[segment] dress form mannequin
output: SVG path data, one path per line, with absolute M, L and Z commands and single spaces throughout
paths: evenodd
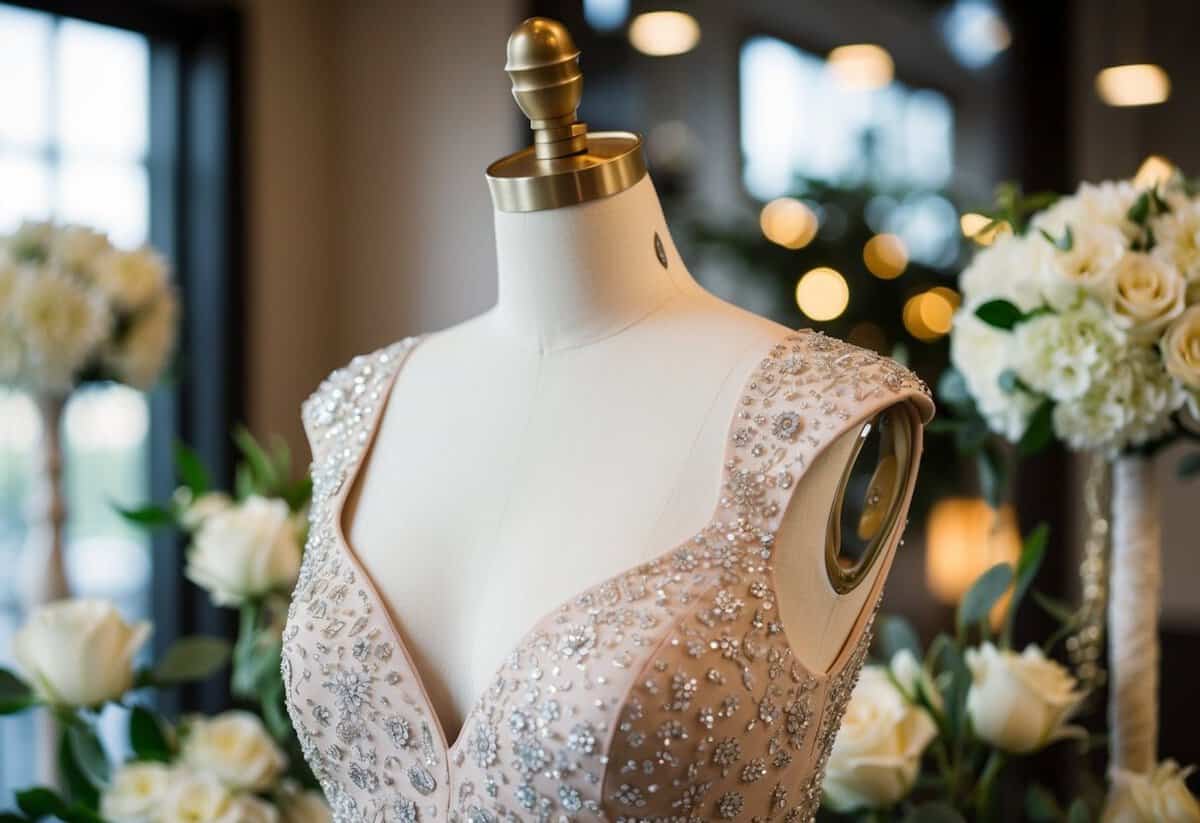
M 499 199 L 495 217 L 500 298 L 493 309 L 463 323 L 424 336 L 389 393 L 379 425 L 342 511 L 341 528 L 394 615 L 449 743 L 508 649 L 567 592 L 579 591 L 688 538 L 714 509 L 729 422 L 748 374 L 789 329 L 730 305 L 703 290 L 687 272 L 674 249 L 651 180 L 645 176 L 614 194 L 550 208 L 514 212 Z M 825 671 L 842 652 L 888 562 L 874 562 L 853 590 L 836 592 L 826 566 L 828 519 L 860 435 L 857 428 L 844 435 L 804 473 L 778 535 L 779 607 L 785 623 L 805 629 L 792 635 L 796 655 L 813 671 Z M 903 408 L 898 419 L 919 435 L 916 414 Z M 907 488 L 892 497 L 907 502 Z

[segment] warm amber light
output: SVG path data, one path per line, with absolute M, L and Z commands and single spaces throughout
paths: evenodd
M 1102 101 L 1109 105 L 1121 107 L 1160 104 L 1170 97 L 1170 80 L 1168 74 L 1160 66 L 1153 64 L 1131 64 L 1106 68 L 1098 73 L 1095 81 L 1097 92 Z
M 883 48 L 874 44 L 854 44 L 841 46 L 833 49 L 828 56 L 828 66 L 835 78 L 843 87 L 854 90 L 872 90 L 886 86 L 892 81 L 894 74 L 894 63 L 889 53 Z
M 818 218 L 811 208 L 802 202 L 793 198 L 784 197 L 772 201 L 766 204 L 760 213 L 760 225 L 765 237 L 775 243 L 790 249 L 799 249 L 809 244 L 818 232 Z
M 1021 539 L 1013 508 L 1007 505 L 997 511 L 982 499 L 964 498 L 949 498 L 938 501 L 930 511 L 926 532 L 926 579 L 928 587 L 935 597 L 947 604 L 956 605 L 981 574 L 1000 562 L 1017 563 L 1021 549 Z M 1002 616 L 1007 600 L 1007 595 L 996 607 L 992 614 L 993 624 Z
M 923 326 L 936 336 L 942 336 L 950 332 L 955 307 L 944 293 L 934 290 L 930 290 L 923 295 L 918 305 L 918 311 Z
M 973 240 L 981 245 L 991 245 L 1000 234 L 1008 232 L 1012 229 L 1006 222 L 993 220 L 985 215 L 976 213 L 966 213 L 960 216 L 960 226 L 963 236 Z
M 908 263 L 908 254 L 906 246 L 901 238 L 893 234 L 880 234 L 872 237 L 864 246 L 863 257 L 868 270 L 877 277 L 888 280 L 898 277 L 905 271 Z
M 1139 168 L 1134 179 L 1135 186 L 1140 189 L 1149 189 L 1166 184 L 1174 175 L 1176 170 L 1173 164 L 1164 157 L 1157 155 L 1150 155 L 1143 162 Z
M 701 32 L 698 21 L 689 14 L 677 11 L 659 11 L 640 14 L 630 23 L 628 35 L 631 44 L 637 51 L 650 56 L 669 56 L 683 54 L 693 49 L 699 43 Z
M 809 271 L 801 277 L 796 286 L 796 301 L 800 309 L 806 316 L 815 321 L 827 321 L 837 318 L 845 311 L 849 300 L 849 287 L 844 277 L 834 269 L 826 267 L 819 267 Z

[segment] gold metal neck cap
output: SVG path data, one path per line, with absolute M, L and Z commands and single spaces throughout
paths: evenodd
M 577 110 L 581 99 L 583 78 L 579 66 L 579 52 L 566 28 L 558 21 L 536 17 L 520 23 L 508 40 L 506 70 L 513 81 L 512 95 L 529 120 L 534 133 L 534 146 L 494 162 L 486 172 L 495 207 L 500 211 L 521 212 L 557 208 L 606 197 L 631 187 L 646 174 L 640 136 L 626 132 L 602 132 L 589 135 L 585 124 L 578 121 Z

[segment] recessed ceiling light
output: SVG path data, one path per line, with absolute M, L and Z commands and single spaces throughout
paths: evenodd
M 1096 75 L 1096 89 L 1102 101 L 1111 106 L 1122 107 L 1150 105 L 1162 103 L 1170 97 L 1170 80 L 1165 70 L 1154 64 L 1130 64 L 1105 68 Z
M 699 42 L 701 33 L 698 21 L 689 14 L 677 11 L 659 11 L 640 14 L 632 21 L 629 30 L 629 39 L 634 48 L 644 54 L 651 56 L 669 56 L 683 54 L 693 49 Z

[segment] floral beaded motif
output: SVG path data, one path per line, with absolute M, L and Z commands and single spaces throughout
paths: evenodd
M 307 760 L 328 796 L 338 823 L 445 820 L 478 823 L 506 821 L 809 821 L 816 813 L 825 762 L 868 647 L 880 592 L 878 583 L 850 646 L 828 675 L 810 673 L 793 655 L 776 608 L 773 556 L 777 529 L 797 480 L 816 453 L 854 422 L 904 397 L 929 394 L 923 383 L 891 361 L 813 332 L 788 333 L 760 362 L 743 389 L 727 441 L 720 500 L 713 518 L 694 537 L 655 559 L 578 594 L 538 622 L 507 658 L 466 718 L 459 740 L 445 741 L 407 653 L 376 592 L 344 542 L 337 520 L 342 496 L 363 454 L 387 390 L 418 338 L 408 338 L 335 371 L 304 404 L 303 419 L 313 450 L 314 491 L 308 545 L 284 635 L 283 673 L 287 705 Z

